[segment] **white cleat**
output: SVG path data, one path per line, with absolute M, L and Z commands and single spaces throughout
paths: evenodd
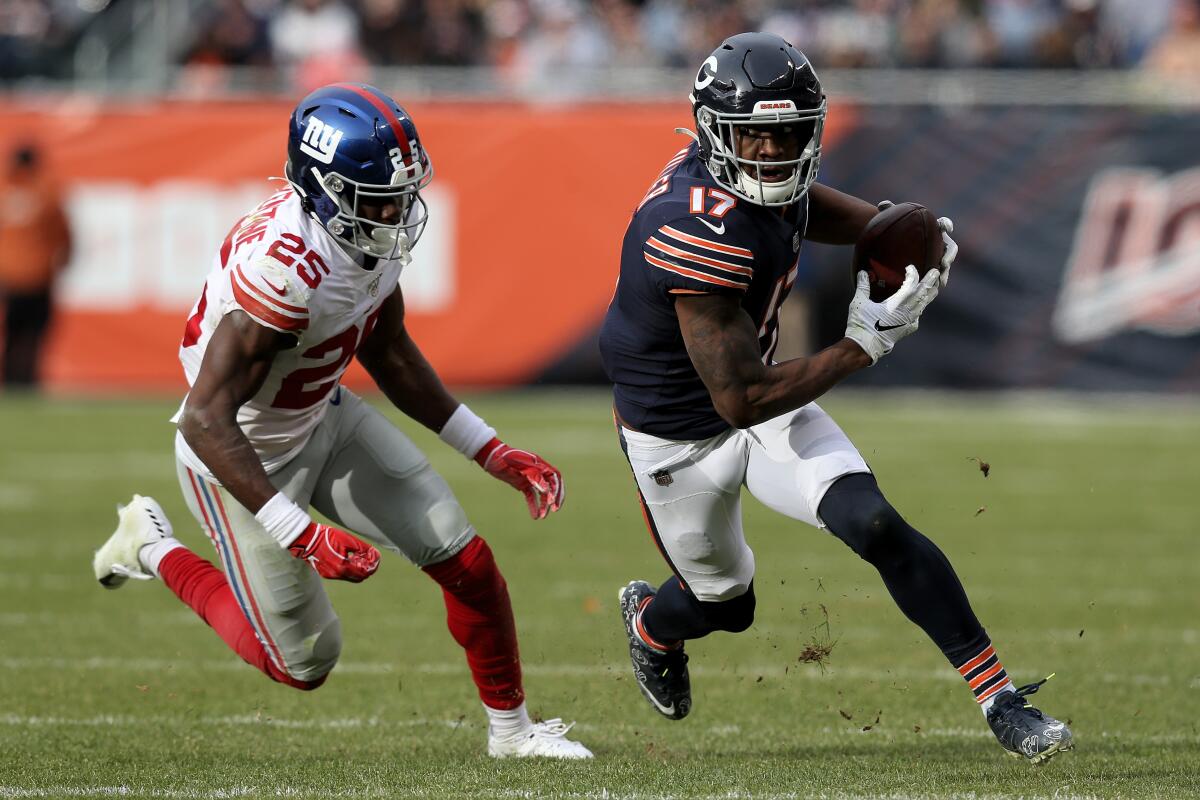
M 130 504 L 118 507 L 119 523 L 117 529 L 95 553 L 93 563 L 96 578 L 106 589 L 118 589 L 128 579 L 151 580 L 154 576 L 148 572 L 139 560 L 138 555 L 142 547 L 173 536 L 172 527 L 161 507 L 154 499 L 134 494 Z
M 574 723 L 564 724 L 561 719 L 556 718 L 543 722 L 534 722 L 526 729 L 514 735 L 504 738 L 494 736 L 489 729 L 488 746 L 488 755 L 497 758 L 522 758 L 539 757 L 561 759 L 589 759 L 593 757 L 592 752 L 582 744 L 567 738 L 566 735 Z

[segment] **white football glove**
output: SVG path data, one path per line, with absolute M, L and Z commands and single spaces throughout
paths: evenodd
M 941 287 L 945 287 L 949 279 L 950 269 L 958 253 L 958 245 L 950 236 L 954 228 L 952 220 L 947 217 L 937 218 L 937 224 L 941 231 L 945 248 L 944 253 L 940 261 L 940 270 L 941 276 L 940 281 Z
M 940 287 L 940 270 L 930 270 L 923 278 L 919 278 L 916 266 L 906 267 L 905 279 L 901 287 L 883 302 L 877 303 L 870 300 L 870 282 L 865 270 L 857 273 L 857 289 L 849 307 L 848 321 L 845 336 L 858 344 L 870 357 L 873 364 L 890 352 L 898 341 L 917 330 L 920 316 L 928 304 L 936 297 Z
M 957 255 L 959 249 L 957 244 L 950 236 L 954 228 L 952 220 L 946 216 L 937 219 L 938 226 L 941 231 L 944 244 L 944 254 L 940 261 L 940 271 L 941 275 L 940 282 L 942 288 L 948 284 L 950 269 Z M 894 205 L 892 201 L 884 200 L 877 203 L 877 210 L 882 211 Z

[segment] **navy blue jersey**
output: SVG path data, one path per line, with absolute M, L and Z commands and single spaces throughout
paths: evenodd
M 740 199 L 720 187 L 698 157 L 695 144 L 676 154 L 652 186 L 632 218 L 623 241 L 619 280 L 600 333 L 600 350 L 608 377 L 613 382 L 616 412 L 626 425 L 646 433 L 674 440 L 706 439 L 730 427 L 715 411 L 710 396 L 688 356 L 673 304 L 678 294 L 723 293 L 739 296 L 743 308 L 757 326 L 763 362 L 769 363 L 778 339 L 778 310 L 796 278 L 798 254 L 807 219 L 806 200 L 786 214 Z

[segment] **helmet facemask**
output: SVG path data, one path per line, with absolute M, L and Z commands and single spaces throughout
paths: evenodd
M 312 198 L 319 218 L 324 220 L 324 226 L 344 246 L 376 258 L 410 260 L 409 252 L 416 243 L 424 229 L 428 218 L 428 207 L 418 192 L 432 180 L 432 167 L 417 161 L 411 165 L 398 168 L 393 174 L 391 183 L 387 185 L 358 183 L 336 172 L 322 173 L 315 167 L 311 168 L 312 177 L 325 196 Z M 382 211 L 389 205 L 396 206 L 395 223 L 382 222 Z
M 715 179 L 722 187 L 755 204 L 766 206 L 782 206 L 794 203 L 803 197 L 816 179 L 821 155 L 821 139 L 827 106 L 823 98 L 818 108 L 796 110 L 792 101 L 762 103 L 758 106 L 785 105 L 790 108 L 764 109 L 759 107 L 752 113 L 721 113 L 703 105 L 695 112 L 701 155 Z M 797 137 L 794 158 L 763 160 L 743 158 L 738 155 L 739 128 L 772 129 L 778 128 L 791 129 L 788 135 Z M 790 173 L 780 178 L 779 172 Z

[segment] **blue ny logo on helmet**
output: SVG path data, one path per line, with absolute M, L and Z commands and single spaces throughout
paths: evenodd
M 295 108 L 289 124 L 287 178 L 304 199 L 306 210 L 345 247 L 382 259 L 407 258 L 427 222 L 428 210 L 419 193 L 432 179 L 432 167 L 411 118 L 403 108 L 377 88 L 362 84 L 341 83 L 325 86 L 309 94 Z

